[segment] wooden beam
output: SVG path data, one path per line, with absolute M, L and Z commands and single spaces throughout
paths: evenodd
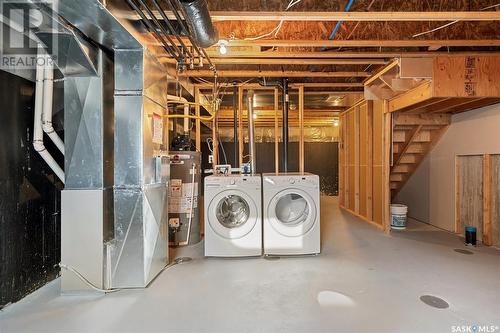
M 390 208 L 391 200 L 390 177 L 391 164 L 392 146 L 392 119 L 391 114 L 389 111 L 389 106 L 388 101 L 385 100 L 383 105 L 384 109 L 383 120 L 383 154 L 382 165 L 383 173 L 382 177 L 383 193 L 383 200 L 382 205 L 383 209 L 382 214 L 382 220 L 383 229 L 386 234 L 389 234 L 391 230 L 391 220 Z
M 347 59 L 342 59 L 304 58 L 261 58 L 215 57 L 211 57 L 211 61 L 215 64 L 229 64 L 236 65 L 253 64 L 257 65 L 261 64 L 272 65 L 366 65 L 370 64 L 375 65 L 384 65 L 388 63 L 384 58 L 356 59 L 351 58 Z M 160 62 L 165 63 L 176 63 L 176 60 L 168 56 L 160 56 Z
M 278 88 L 274 88 L 274 125 L 275 147 L 274 155 L 275 159 L 275 172 L 279 174 L 279 126 L 278 122 L 279 102 L 279 95 Z
M 339 96 L 346 95 L 362 95 L 364 91 L 354 91 L 332 90 L 323 90 L 319 91 L 309 90 L 305 90 L 303 95 L 341 95 Z M 274 95 L 274 91 L 266 90 L 262 90 L 255 93 L 259 95 Z M 222 95 L 231 95 L 234 93 L 231 91 L 221 91 L 217 94 Z M 288 93 L 291 95 L 298 95 L 298 91 L 293 90 Z M 207 90 L 210 88 L 203 88 L 200 90 Z M 247 86 L 242 86 L 245 87 Z M 211 95 L 211 90 L 210 93 Z
M 492 172 L 491 174 L 492 162 L 491 155 L 485 154 L 483 157 L 483 240 L 483 244 L 489 246 L 493 245 L 492 228 L 492 220 L 493 220 L 491 204 L 492 200 Z
M 324 59 L 345 58 L 384 58 L 386 59 L 402 57 L 433 58 L 437 56 L 446 56 L 455 55 L 470 56 L 493 55 L 500 55 L 500 52 L 470 51 L 472 52 L 406 52 L 343 52 L 334 51 L 314 52 L 304 52 L 282 51 L 271 50 L 263 51 L 247 51 L 235 50 L 231 49 L 229 57 L 234 58 L 257 58 L 261 59 L 278 58 L 286 58 L 290 59 L 299 58 L 320 58 Z M 207 52 L 211 58 L 222 58 L 217 49 L 213 48 L 214 49 L 207 49 Z
M 266 71 L 248 70 L 222 70 L 217 72 L 217 77 L 244 77 L 248 78 L 259 77 L 325 77 L 329 78 L 342 77 L 368 77 L 372 74 L 368 72 L 332 72 L 310 71 L 274 71 L 270 70 Z M 188 70 L 179 74 L 179 77 L 214 77 L 214 72 L 210 70 Z
M 230 21 L 312 21 L 323 22 L 346 21 L 362 21 L 366 22 L 383 21 L 453 21 L 457 20 L 462 21 L 500 21 L 500 13 L 496 11 L 448 11 L 408 12 L 410 11 L 384 12 L 371 11 L 365 12 L 349 12 L 307 11 L 303 12 L 285 11 L 278 12 L 270 11 L 211 11 L 210 15 L 213 22 Z M 117 10 L 112 13 L 117 17 L 132 20 L 141 20 L 138 15 L 130 11 Z M 167 18 L 174 20 L 176 19 L 171 11 L 166 11 Z M 161 21 L 162 18 L 158 11 L 152 11 L 154 16 Z
M 289 85 L 293 88 L 296 88 L 300 85 L 306 88 L 356 88 L 363 87 L 363 83 L 343 82 L 329 82 L 313 83 L 303 82 L 301 83 L 293 83 Z M 238 85 L 245 89 L 264 90 L 268 90 L 272 91 L 274 87 L 265 87 L 258 84 L 244 84 L 242 85 Z M 199 87 L 201 89 L 212 89 L 214 84 L 201 83 L 197 83 L 199 84 L 194 84 L 195 87 Z M 363 93 L 362 89 L 357 91 L 346 91 L 342 93 Z
M 448 40 L 269 40 L 262 39 L 258 40 L 238 40 L 229 42 L 229 47 L 236 46 L 246 46 L 250 45 L 264 47 L 353 47 L 355 48 L 368 47 L 427 47 L 435 45 L 439 45 L 451 47 L 459 47 L 463 46 L 472 47 L 477 47 L 500 46 L 500 39 Z
M 299 139 L 299 172 L 302 173 L 304 172 L 304 87 L 300 85 L 299 90 L 299 130 L 300 134 Z

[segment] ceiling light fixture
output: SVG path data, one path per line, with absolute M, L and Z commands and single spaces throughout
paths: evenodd
M 218 46 L 218 50 L 221 55 L 223 55 L 227 54 L 228 48 L 228 44 L 229 44 L 227 40 L 221 39 L 220 39 L 217 44 Z

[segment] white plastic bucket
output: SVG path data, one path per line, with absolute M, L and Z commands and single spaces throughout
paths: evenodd
M 391 204 L 391 228 L 394 229 L 401 230 L 406 229 L 407 216 L 408 208 L 406 205 L 398 204 Z

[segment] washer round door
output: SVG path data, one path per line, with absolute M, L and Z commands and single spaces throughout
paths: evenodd
M 285 236 L 295 237 L 306 234 L 312 227 L 316 220 L 317 210 L 313 200 L 307 193 L 299 189 L 286 189 L 276 194 L 271 200 L 267 208 L 267 215 L 269 218 L 269 222 L 274 229 L 279 233 Z
M 211 201 L 207 210 L 209 223 L 212 229 L 221 237 L 229 239 L 238 239 L 248 234 L 254 227 L 258 221 L 258 214 L 257 207 L 253 200 L 244 192 L 237 190 L 226 190 L 216 195 Z

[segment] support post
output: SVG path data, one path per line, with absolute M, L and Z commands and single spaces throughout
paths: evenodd
M 299 145 L 299 171 L 300 173 L 304 173 L 304 86 L 299 86 L 299 96 L 298 94 L 299 100 L 299 130 L 300 134 Z
M 275 156 L 275 172 L 279 174 L 279 126 L 278 121 L 279 97 L 279 93 L 278 88 L 275 88 L 274 91 L 274 118 L 275 116 L 274 123 L 275 147 L 274 158 Z

